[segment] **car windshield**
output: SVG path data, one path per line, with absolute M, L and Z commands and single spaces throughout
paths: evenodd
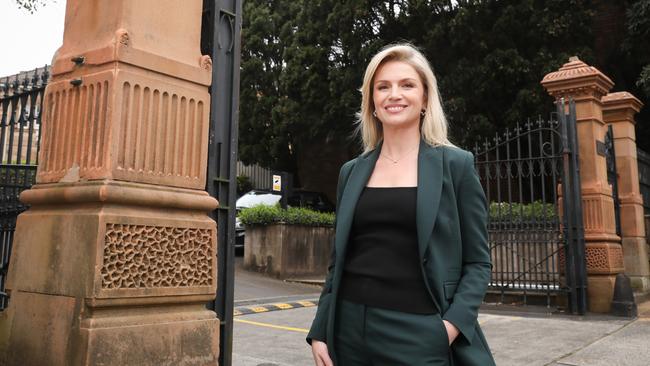
M 268 205 L 275 205 L 280 201 L 281 197 L 280 195 L 257 191 L 250 191 L 239 198 L 236 202 L 236 207 L 237 209 L 253 207 L 253 206 L 261 204 Z

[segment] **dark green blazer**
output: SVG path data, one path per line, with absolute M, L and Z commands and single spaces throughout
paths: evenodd
M 418 156 L 418 178 L 416 218 L 420 263 L 427 289 L 442 317 L 456 326 L 461 333 L 451 346 L 452 364 L 456 366 L 489 366 L 495 364 L 484 336 L 477 321 L 478 310 L 487 289 L 491 274 L 491 265 L 487 234 L 487 205 L 483 190 L 474 167 L 474 159 L 471 153 L 455 147 L 441 146 L 433 147 L 421 140 Z M 325 341 L 334 360 L 336 351 L 333 346 L 335 308 L 353 216 L 358 199 L 372 172 L 381 150 L 381 145 L 374 150 L 364 154 L 344 164 L 340 170 L 337 194 L 336 230 L 331 262 L 314 320 L 307 338 Z

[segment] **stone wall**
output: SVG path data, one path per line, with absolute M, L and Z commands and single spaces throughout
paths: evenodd
M 322 277 L 326 275 L 331 253 L 331 248 L 334 238 L 334 229 L 330 227 L 316 227 L 300 225 L 272 224 L 274 225 L 256 225 L 247 227 L 245 243 L 244 266 L 247 270 L 266 273 L 273 277 L 283 279 L 301 277 Z

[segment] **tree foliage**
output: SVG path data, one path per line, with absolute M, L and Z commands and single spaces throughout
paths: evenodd
M 34 13 L 49 2 L 56 2 L 56 0 L 14 0 L 18 7 L 24 9 L 33 14 Z
M 631 55 L 643 68 L 637 80 L 636 85 L 642 88 L 646 95 L 650 97 L 650 53 L 647 52 L 650 48 L 650 0 L 642 0 L 636 2 L 630 6 L 627 12 L 627 31 L 628 35 L 624 47 Z
M 575 54 L 589 64 L 596 64 L 592 18 L 594 11 L 593 3 L 585 0 L 510 0 L 494 1 L 476 0 L 454 1 L 431 0 L 249 0 L 245 2 L 242 38 L 241 108 L 240 121 L 240 158 L 246 162 L 255 162 L 301 174 L 302 167 L 315 161 L 301 159 L 313 146 L 334 145 L 351 157 L 358 151 L 358 140 L 351 138 L 360 101 L 359 91 L 365 66 L 374 53 L 387 44 L 406 41 L 420 47 L 430 61 L 437 76 L 445 110 L 450 122 L 451 141 L 462 147 L 470 148 L 483 137 L 541 115 L 546 118 L 553 109 L 552 100 L 539 84 L 544 75 L 555 70 Z M 635 1 L 628 16 L 630 52 L 648 53 L 638 42 L 647 42 L 649 0 Z M 318 164 L 334 159 L 341 160 L 331 166 L 339 166 L 346 156 L 320 156 Z M 650 73 L 648 68 L 638 82 L 645 87 Z M 336 175 L 336 170 L 330 169 L 319 174 Z

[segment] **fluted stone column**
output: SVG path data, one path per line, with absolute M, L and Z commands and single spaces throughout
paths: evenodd
M 625 266 L 625 273 L 630 277 L 633 287 L 640 291 L 646 291 L 650 289 L 650 275 L 648 247 L 645 237 L 645 228 L 643 204 L 643 199 L 640 192 L 634 115 L 640 111 L 642 104 L 638 99 L 628 92 L 607 93 L 602 99 L 603 105 L 603 115 L 605 123 L 611 124 L 613 129 L 618 180 L 618 190 L 620 202 L 620 212 L 623 254 Z
M 215 365 L 218 357 L 219 322 L 214 312 L 207 310 L 204 304 L 216 295 L 216 224 L 207 215 L 218 203 L 204 191 L 206 175 L 211 60 L 199 53 L 202 1 L 144 0 L 67 0 L 64 43 L 56 53 L 45 97 L 40 156 L 35 186 L 21 195 L 21 200 L 32 207 L 18 217 L 7 285 L 11 295 L 8 309 L 0 316 L 0 365 Z
M 557 71 L 547 74 L 541 82 L 551 96 L 558 98 L 562 97 L 567 98 L 571 97 L 575 100 L 577 127 L 584 229 L 585 229 L 588 299 L 589 310 L 595 312 L 609 312 L 611 304 L 616 274 L 623 272 L 624 268 L 620 237 L 616 235 L 614 209 L 611 187 L 608 183 L 605 157 L 597 152 L 597 141 L 604 141 L 606 126 L 603 119 L 601 98 L 612 88 L 613 82 L 599 70 L 584 63 L 576 57 L 573 57 Z

